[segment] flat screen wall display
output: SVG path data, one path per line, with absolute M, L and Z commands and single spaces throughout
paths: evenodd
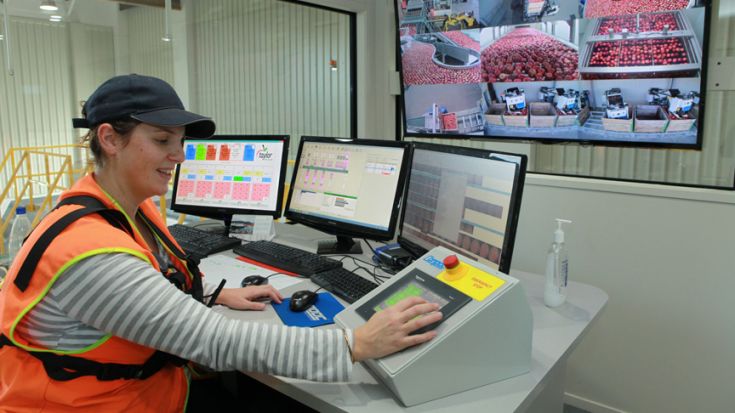
M 398 0 L 396 9 L 399 32 L 404 135 L 421 137 L 471 137 L 640 146 L 658 146 L 700 149 L 703 126 L 706 51 L 711 9 L 710 0 Z

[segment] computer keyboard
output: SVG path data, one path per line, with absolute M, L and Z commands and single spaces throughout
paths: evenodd
M 329 291 L 343 299 L 349 303 L 353 303 L 377 287 L 379 285 L 343 268 L 337 268 L 319 273 L 311 276 L 311 281 L 328 291 Z
M 229 250 L 241 244 L 241 241 L 237 238 L 224 236 L 224 235 L 213 233 L 181 224 L 175 224 L 168 227 L 168 229 L 187 254 L 199 258 L 203 258 L 218 252 Z
M 314 253 L 295 248 L 269 241 L 254 241 L 236 247 L 233 251 L 237 254 L 261 263 L 304 276 L 312 276 L 317 273 L 335 268 L 341 268 L 342 264 L 340 261 L 318 255 Z

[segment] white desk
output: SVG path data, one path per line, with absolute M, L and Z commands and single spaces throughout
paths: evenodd
M 596 287 L 573 282 L 569 284 L 567 302 L 558 308 L 550 309 L 543 304 L 543 293 L 544 281 L 542 276 L 518 271 L 511 271 L 511 275 L 519 279 L 528 297 L 534 319 L 531 372 L 523 375 L 408 408 L 401 405 L 387 388 L 378 382 L 361 364 L 355 365 L 350 383 L 319 383 L 248 372 L 249 376 L 294 399 L 320 412 L 352 412 L 363 413 L 386 412 L 545 412 L 562 412 L 565 372 L 567 359 L 608 301 L 608 295 Z M 314 239 L 325 238 L 324 234 L 297 226 L 286 227 L 279 225 L 277 241 L 294 246 L 301 244 L 302 248 L 314 250 L 315 245 Z M 232 317 L 274 323 L 281 323 L 271 306 L 262 312 L 243 312 L 224 309 L 223 312 Z M 285 296 L 297 290 L 316 287 L 309 280 L 281 291 Z M 451 377 L 443 377 L 440 370 L 435 377 L 426 380 L 451 380 Z M 345 260 L 345 267 L 350 268 L 349 260 Z

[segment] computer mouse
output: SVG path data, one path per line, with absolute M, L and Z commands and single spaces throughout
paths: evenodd
M 241 285 L 243 287 L 245 287 L 253 285 L 261 285 L 268 284 L 268 279 L 265 277 L 257 275 L 251 275 L 246 277 L 242 280 Z
M 298 312 L 303 312 L 309 308 L 317 301 L 318 297 L 318 293 L 308 290 L 301 290 L 293 293 L 291 299 L 289 307 L 291 311 Z

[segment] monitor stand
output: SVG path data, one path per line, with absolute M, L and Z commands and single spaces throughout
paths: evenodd
M 226 214 L 220 218 L 224 221 L 224 234 L 222 235 L 229 237 L 233 215 L 231 214 Z
M 362 254 L 362 249 L 358 239 L 356 243 L 352 238 L 344 236 L 337 236 L 337 240 L 323 240 L 318 242 L 317 254 Z

